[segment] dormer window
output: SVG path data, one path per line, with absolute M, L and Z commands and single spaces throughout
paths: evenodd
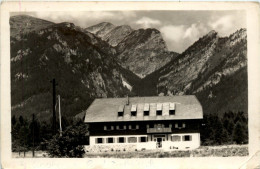
M 122 117 L 123 116 L 123 112 L 118 112 L 118 117 Z
M 132 105 L 131 110 L 131 116 L 136 116 L 137 112 L 137 106 L 136 105 Z
M 118 111 L 118 117 L 122 117 L 124 114 L 124 105 L 120 105 Z
M 131 116 L 136 116 L 136 111 L 131 111 Z
M 162 115 L 162 104 L 160 103 L 157 104 L 156 115 L 158 116 Z
M 175 115 L 175 103 L 170 103 L 169 114 L 170 115 Z
M 147 102 L 144 106 L 144 116 L 149 116 L 149 104 Z

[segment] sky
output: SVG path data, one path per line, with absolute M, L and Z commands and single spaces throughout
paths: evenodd
M 71 22 L 78 26 L 84 28 L 103 22 L 109 22 L 117 26 L 122 25 L 130 25 L 133 29 L 148 28 L 155 28 L 160 31 L 166 43 L 169 50 L 181 53 L 201 37 L 203 36 L 212 30 L 215 30 L 221 37 L 228 36 L 241 28 L 246 28 L 246 12 L 237 10 L 229 11 L 193 11 L 188 11 L 97 11 L 75 12 L 36 12 L 28 13 L 29 15 L 57 23 L 62 22 Z

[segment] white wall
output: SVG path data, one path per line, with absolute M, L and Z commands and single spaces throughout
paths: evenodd
M 186 133 L 184 134 L 172 134 L 169 136 L 181 136 L 181 141 L 169 141 L 171 140 L 163 142 L 162 143 L 162 148 L 165 149 L 170 149 L 170 147 L 173 148 L 173 147 L 177 148 L 178 146 L 178 150 L 193 149 L 195 149 L 199 147 L 200 145 L 200 133 Z M 191 135 L 192 139 L 191 141 L 186 141 L 182 140 L 182 136 L 184 136 L 185 135 Z
M 117 145 L 124 146 L 130 145 L 134 145 L 136 146 L 138 150 L 145 149 L 156 149 L 156 141 L 150 141 L 150 135 L 120 135 L 116 136 L 90 136 L 90 146 L 99 145 L 109 146 L 110 145 L 112 146 Z M 187 133 L 183 134 L 169 134 L 168 137 L 168 142 L 166 138 L 165 141 L 162 142 L 162 149 L 169 150 L 184 150 L 195 149 L 199 147 L 200 145 L 200 133 Z M 149 137 L 148 142 L 139 142 L 137 138 L 137 143 L 128 143 L 128 137 Z M 192 139 L 191 141 L 186 141 L 182 140 L 182 137 L 183 135 L 189 135 L 193 138 Z M 181 137 L 181 140 L 179 141 L 171 141 L 170 136 L 179 136 Z M 106 139 L 109 137 L 111 137 L 115 138 L 115 142 L 113 143 L 106 143 Z M 118 137 L 124 137 L 126 138 L 125 143 L 118 143 L 117 140 Z M 97 139 L 95 138 L 104 138 L 105 142 L 100 144 L 97 144 L 95 140 Z

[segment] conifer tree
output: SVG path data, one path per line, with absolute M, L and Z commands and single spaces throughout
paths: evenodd
M 234 141 L 238 144 L 242 144 L 244 143 L 246 139 L 246 135 L 245 134 L 246 132 L 241 123 L 238 121 L 235 126 L 234 131 L 233 141 Z

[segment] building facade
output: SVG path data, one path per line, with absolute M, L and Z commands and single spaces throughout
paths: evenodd
M 110 98 L 96 99 L 90 106 L 86 112 L 85 119 L 84 121 L 89 125 L 89 145 L 85 147 L 87 151 L 132 151 L 148 149 L 183 150 L 199 148 L 200 144 L 200 123 L 203 118 L 203 113 L 201 105 L 195 96 L 191 95 L 187 96 L 170 96 L 148 97 L 115 98 Z

